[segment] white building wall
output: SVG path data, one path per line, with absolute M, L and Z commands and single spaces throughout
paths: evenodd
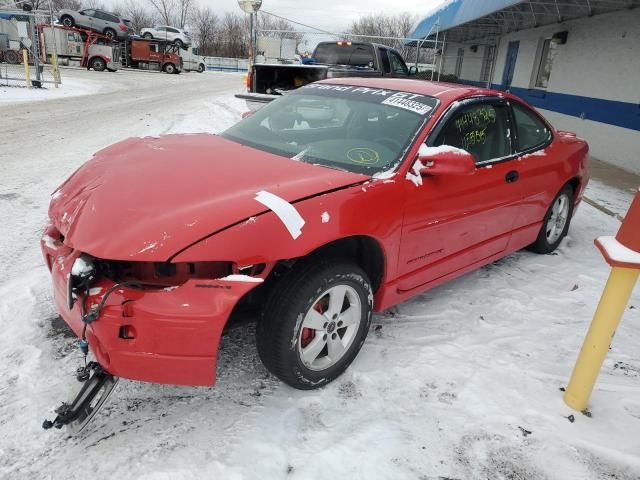
M 510 41 L 520 40 L 518 55 L 512 85 L 525 88 L 534 87 L 531 83 L 539 41 L 552 36 L 556 32 L 568 30 L 568 42 L 558 47 L 547 89 L 550 91 L 636 103 L 640 102 L 640 9 L 625 10 L 511 33 L 501 37 L 493 83 L 501 83 L 508 45 Z
M 590 143 L 591 155 L 636 173 L 640 173 L 640 131 L 591 119 L 583 112 L 575 112 L 571 115 L 546 109 L 542 105 L 562 111 L 563 107 L 557 102 L 539 97 L 540 89 L 525 91 L 521 90 L 534 88 L 533 77 L 537 68 L 537 52 L 541 40 L 561 31 L 568 31 L 567 44 L 557 46 L 557 51 L 546 92 L 625 102 L 637 105 L 636 113 L 640 122 L 640 9 L 636 8 L 509 33 L 500 38 L 492 82 L 494 86 L 501 84 L 509 41 L 520 41 L 512 84 L 514 92 L 538 107 L 556 128 L 573 131 Z M 490 43 L 486 40 L 469 41 L 466 46 L 461 79 L 475 81 L 479 78 L 482 61 L 466 64 L 470 45 L 475 42 Z M 563 102 L 571 101 L 570 97 L 564 97 Z M 481 56 L 481 48 L 476 54 Z

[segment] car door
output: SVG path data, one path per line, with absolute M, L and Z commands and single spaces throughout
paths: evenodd
M 96 31 L 103 32 L 109 25 L 107 21 L 106 22 L 107 15 L 103 12 L 96 10 L 94 17 L 93 16 L 94 27 Z
M 81 11 L 80 11 L 76 21 L 76 25 L 86 28 L 90 29 L 94 29 L 94 21 L 95 9 L 86 9 Z
M 396 52 L 392 50 L 388 50 L 388 53 L 391 65 L 391 75 L 395 77 L 406 77 L 409 75 L 409 71 L 404 61 L 400 55 Z
M 406 181 L 407 198 L 398 269 L 400 275 L 399 290 L 406 291 L 425 286 L 442 278 L 497 257 L 506 250 L 515 221 L 520 194 L 514 170 L 516 162 L 513 153 L 511 115 L 507 102 L 496 97 L 483 97 L 460 102 L 444 115 L 427 139 L 427 146 L 449 145 L 466 150 L 474 155 L 477 170 L 471 176 L 424 176 L 420 187 Z
M 167 29 L 168 35 L 168 40 L 170 41 L 174 41 L 177 37 L 179 33 L 179 32 L 177 29 L 168 27 Z
M 522 228 L 539 223 L 543 218 L 551 201 L 565 181 L 563 167 L 560 159 L 563 155 L 557 155 L 556 148 L 552 143 L 553 135 L 551 127 L 533 110 L 519 101 L 511 100 L 510 104 L 513 116 L 514 132 L 514 141 L 517 157 L 517 169 L 522 196 L 520 206 L 516 220 L 515 228 Z
M 383 75 L 388 76 L 391 74 L 391 65 L 389 57 L 387 48 L 382 47 L 378 47 L 380 58 L 380 68 Z

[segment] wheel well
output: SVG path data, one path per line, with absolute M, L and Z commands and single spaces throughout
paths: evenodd
M 318 248 L 303 258 L 347 258 L 355 261 L 367 273 L 374 293 L 381 286 L 384 275 L 385 263 L 384 253 L 379 243 L 373 238 L 366 236 L 353 236 L 333 241 Z
M 281 278 L 285 276 L 298 262 L 313 262 L 322 259 L 335 259 L 339 258 L 353 260 L 366 272 L 369 278 L 373 292 L 376 292 L 381 285 L 384 277 L 385 265 L 385 256 L 382 248 L 376 240 L 367 236 L 352 236 L 334 241 L 317 248 L 305 256 L 293 259 L 279 261 L 270 272 L 264 283 L 244 295 L 236 304 L 230 316 L 229 323 L 234 324 L 243 317 L 247 316 L 247 312 L 252 312 L 254 317 L 259 316 L 262 306 L 274 288 L 276 288 Z
M 577 177 L 575 177 L 573 178 L 566 183 L 571 186 L 573 190 L 574 194 L 579 190 L 580 184 L 581 182 L 579 178 Z

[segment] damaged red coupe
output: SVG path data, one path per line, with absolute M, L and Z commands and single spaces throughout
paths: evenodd
M 207 386 L 215 383 L 216 357 L 221 334 L 230 317 L 251 306 L 260 312 L 256 334 L 259 356 L 269 370 L 289 385 L 303 389 L 316 388 L 334 379 L 350 365 L 365 340 L 373 311 L 383 310 L 441 283 L 526 247 L 541 254 L 553 251 L 563 239 L 587 183 L 587 144 L 571 133 L 555 130 L 539 113 L 511 94 L 472 87 L 401 79 L 348 79 L 312 83 L 277 99 L 218 135 L 174 135 L 127 140 L 100 151 L 53 194 L 42 249 L 53 279 L 56 308 L 78 336 L 86 339 L 100 367 L 110 375 L 151 382 Z

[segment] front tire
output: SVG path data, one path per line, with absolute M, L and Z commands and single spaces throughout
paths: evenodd
M 547 254 L 553 252 L 559 245 L 568 232 L 573 211 L 573 199 L 574 195 L 573 188 L 567 184 L 561 189 L 552 202 L 543 220 L 542 226 L 535 242 L 527 248 L 531 251 L 542 254 Z
M 70 16 L 66 15 L 61 18 L 62 25 L 69 27 L 73 27 L 75 24 L 74 19 Z
M 106 68 L 106 64 L 104 60 L 101 58 L 97 57 L 93 59 L 92 59 L 90 63 L 90 67 L 95 71 L 96 71 L 100 72 L 105 70 Z
M 176 45 L 179 49 L 183 48 L 184 44 L 181 39 L 175 39 L 174 41 L 174 45 Z
M 205 70 L 205 65 L 203 64 L 199 64 L 198 69 L 197 68 L 198 73 L 203 73 Z
M 148 39 L 153 39 L 153 35 L 151 33 L 147 32 L 143 35 L 143 38 Z
M 176 73 L 176 67 L 172 63 L 168 63 L 164 66 L 163 70 L 164 68 L 165 73 L 169 74 L 173 74 Z
M 359 266 L 345 260 L 336 260 L 332 263 L 324 261 L 310 263 L 304 261 L 287 274 L 278 284 L 266 304 L 256 332 L 258 353 L 266 368 L 284 382 L 295 388 L 305 390 L 318 388 L 332 381 L 346 370 L 360 350 L 368 332 L 372 313 L 372 290 L 366 274 Z
M 108 39 L 113 40 L 116 38 L 116 31 L 110 28 L 108 28 L 104 30 L 104 34 Z

